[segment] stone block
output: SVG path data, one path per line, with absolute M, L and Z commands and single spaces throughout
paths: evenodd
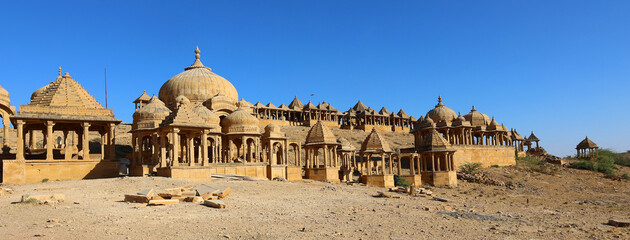
M 164 200 L 166 199 L 158 195 L 153 195 L 155 196 L 152 196 L 150 200 Z
M 199 203 L 204 201 L 204 199 L 202 197 L 198 196 L 193 196 L 191 197 L 186 197 L 185 201 L 188 202 Z
M 204 203 L 204 205 L 211 207 L 218 208 L 225 208 L 226 206 L 226 205 L 223 201 L 219 200 L 205 200 Z
M 185 191 L 182 191 L 182 192 L 181 196 L 184 197 L 189 197 L 196 196 L 197 194 L 197 192 L 193 190 L 189 190 Z
M 129 202 L 146 203 L 148 203 L 150 198 L 146 196 L 142 195 L 132 194 L 125 194 L 124 197 L 124 201 Z
M 184 196 L 180 197 L 172 197 L 171 200 L 177 200 L 181 202 L 186 200 L 185 199 L 188 197 L 182 197 Z
M 147 189 L 143 190 L 137 193 L 137 195 L 147 196 L 145 197 L 149 198 L 153 197 L 154 193 L 154 190 L 152 189 Z
M 630 227 L 630 221 L 623 221 L 610 219 L 608 223 L 608 225 L 614 226 L 617 227 Z
M 227 187 L 226 189 L 214 195 L 218 196 L 219 199 L 222 199 L 228 196 L 232 191 L 230 187 Z
M 154 206 L 157 205 L 174 205 L 179 203 L 179 200 L 171 199 L 167 200 L 150 200 L 148 203 L 148 205 Z
M 182 191 L 181 188 L 168 188 L 170 189 L 165 189 L 165 193 L 171 194 L 173 196 L 180 196 L 182 195 Z
M 206 185 L 202 185 L 198 187 L 197 187 L 196 191 L 198 196 L 200 196 L 205 200 L 206 200 L 214 194 L 219 192 L 219 189 L 216 189 Z

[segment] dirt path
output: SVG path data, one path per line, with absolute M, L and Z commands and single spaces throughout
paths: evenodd
M 197 204 L 189 203 L 167 206 L 142 207 L 138 204 L 122 202 L 123 195 L 151 187 L 157 190 L 199 183 L 163 178 L 124 178 L 55 182 L 10 186 L 16 193 L 0 197 L 0 235 L 4 239 L 40 238 L 45 239 L 165 239 L 473 239 L 630 239 L 630 229 L 605 225 L 609 218 L 630 219 L 630 185 L 628 181 L 613 181 L 595 173 L 569 169 L 563 170 L 555 175 L 523 172 L 511 168 L 487 169 L 488 174 L 511 179 L 519 184 L 515 189 L 462 182 L 456 189 L 433 188 L 434 195 L 453 199 L 454 203 L 439 202 L 426 197 L 412 197 L 402 194 L 400 199 L 378 198 L 373 197 L 380 188 L 311 182 L 239 181 L 217 180 L 207 184 L 218 188 L 231 187 L 234 192 L 225 199 L 227 209 L 216 209 Z M 21 194 L 37 194 L 42 193 L 63 193 L 67 202 L 57 205 L 11 204 L 20 200 Z

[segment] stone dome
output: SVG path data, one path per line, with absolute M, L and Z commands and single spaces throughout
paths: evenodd
M 36 98 L 39 95 L 45 91 L 46 89 L 50 84 L 46 85 L 40 88 L 34 92 L 32 94 L 30 99 L 32 100 Z
M 286 135 L 283 131 L 282 133 L 281 127 L 274 123 L 271 123 L 264 127 L 264 137 L 269 138 L 284 138 L 287 136 Z
M 281 132 L 281 129 L 279 125 L 278 127 L 278 125 L 274 123 L 272 123 L 268 124 L 265 128 L 265 132 Z
M 392 150 L 389 145 L 387 141 L 377 132 L 375 128 L 373 128 L 370 134 L 366 137 L 361 146 L 360 152 L 368 152 L 385 153 L 392 152 Z
M 237 110 L 225 117 L 221 123 L 222 129 L 224 133 L 244 133 L 259 134 L 260 130 L 258 126 L 259 120 L 246 110 L 240 107 Z
M 165 105 L 162 101 L 160 101 L 157 97 L 153 96 L 149 101 L 145 107 L 138 109 L 133 115 L 134 121 L 151 120 L 158 120 L 160 121 L 165 119 L 171 112 Z
M 473 105 L 471 110 L 472 111 L 467 114 L 463 116 L 466 120 L 470 122 L 472 126 L 487 126 L 491 121 L 490 117 L 487 115 L 477 111 Z
M 434 121 L 433 122 L 437 123 L 443 120 L 447 122 L 449 122 L 456 118 L 457 118 L 457 114 L 451 109 L 447 107 L 442 102 L 442 100 L 441 96 L 439 96 L 437 105 L 435 105 L 435 108 L 431 110 L 427 113 L 427 117 L 432 119 Z
M 198 47 L 195 51 L 196 55 L 196 61 L 189 67 L 185 68 L 185 71 L 176 75 L 163 84 L 159 92 L 159 97 L 169 108 L 173 109 L 174 107 L 175 98 L 180 95 L 184 95 L 192 102 L 196 104 L 202 103 L 215 96 L 219 93 L 221 93 L 234 100 L 234 102 L 238 101 L 238 94 L 234 86 L 224 78 L 212 72 L 210 68 L 204 66 L 200 60 L 199 50 Z
M 305 145 L 329 144 L 331 144 L 338 145 L 337 140 L 335 136 L 330 129 L 326 126 L 320 121 L 317 122 L 317 123 L 312 126 L 308 133 L 305 141 Z

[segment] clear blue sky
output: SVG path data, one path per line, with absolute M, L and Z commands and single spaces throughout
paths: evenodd
M 108 69 L 109 105 L 119 119 L 130 123 L 134 108 L 131 102 L 145 90 L 150 94 L 156 94 L 163 83 L 194 62 L 194 47 L 199 45 L 203 63 L 233 83 L 240 96 L 251 102 L 286 104 L 296 95 L 303 101 L 327 101 L 344 112 L 359 99 L 378 110 L 384 105 L 391 111 L 403 110 L 416 117 L 423 115 L 435 105 L 439 93 L 446 105 L 463 114 L 469 112 L 471 105 L 524 135 L 533 130 L 550 153 L 562 156 L 573 153 L 575 145 L 587 135 L 602 147 L 620 151 L 630 150 L 630 1 L 216 1 L 76 1 L 4 1 L 0 10 L 0 84 L 10 92 L 13 105 L 26 104 L 32 92 L 56 78 L 59 64 L 76 79 L 104 106 L 103 69 Z

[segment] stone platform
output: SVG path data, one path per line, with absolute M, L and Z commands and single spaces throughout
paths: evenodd
M 339 183 L 340 182 L 339 175 L 339 168 L 337 167 L 327 167 L 325 168 L 306 168 L 305 171 L 306 171 L 305 178 L 320 181 L 324 181 L 328 182 Z
M 361 182 L 369 186 L 373 186 L 384 187 L 388 188 L 395 187 L 393 175 L 364 175 L 362 176 L 361 177 Z
M 2 160 L 2 184 L 14 184 L 35 183 L 45 181 L 73 180 L 103 178 L 114 177 L 119 176 L 119 161 L 103 160 L 94 161 L 86 160 Z
M 435 172 L 422 172 L 421 174 L 422 182 L 430 184 L 434 186 L 447 186 L 456 187 L 457 185 L 457 176 L 455 171 L 437 171 Z

